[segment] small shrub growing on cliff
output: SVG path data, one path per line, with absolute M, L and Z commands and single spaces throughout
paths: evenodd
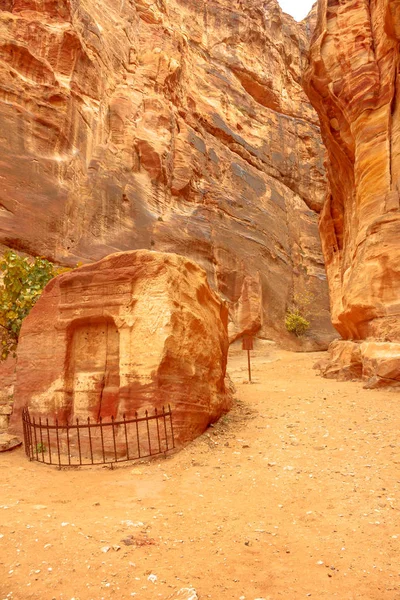
M 40 257 L 33 259 L 22 257 L 12 251 L 7 251 L 0 260 L 0 276 L 2 280 L 0 284 L 0 340 L 1 346 L 0 361 L 5 360 L 11 352 L 14 356 L 23 319 L 27 316 L 41 294 L 44 287 L 50 280 L 65 269 L 58 269 L 50 262 Z
M 310 307 L 315 299 L 314 295 L 310 292 L 303 293 L 298 293 L 293 296 L 293 307 L 286 312 L 285 321 L 286 330 L 294 334 L 298 337 L 303 336 L 310 327 L 310 322 L 308 319 L 312 312 Z
M 286 328 L 290 333 L 294 333 L 298 337 L 303 336 L 310 326 L 310 322 L 304 317 L 300 313 L 298 309 L 293 309 L 286 312 L 285 323 Z

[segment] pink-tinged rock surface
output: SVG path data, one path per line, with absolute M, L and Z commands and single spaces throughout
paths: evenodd
M 229 341 L 227 330 L 228 312 L 226 307 L 208 285 L 205 271 L 192 261 L 178 255 L 141 250 L 114 254 L 98 262 L 62 275 L 51 281 L 23 324 L 18 349 L 17 374 L 11 432 L 20 432 L 22 407 L 28 406 L 32 417 L 74 424 L 76 420 L 98 422 L 101 417 L 109 422 L 112 415 L 118 422 L 125 413 L 127 419 L 134 417 L 136 410 L 142 417 L 147 409 L 153 415 L 155 409 L 171 406 L 176 444 L 180 445 L 196 437 L 230 408 L 231 395 L 224 382 Z
M 231 340 L 245 332 L 254 332 L 297 348 L 300 343 L 284 331 L 284 314 L 294 295 L 307 287 L 316 295 L 314 324 L 303 348 L 322 348 L 332 339 L 324 265 L 317 230 L 317 215 L 325 195 L 324 151 L 321 142 L 317 117 L 300 84 L 313 19 L 299 24 L 281 12 L 276 0 L 176 0 L 154 1 L 54 0 L 2 0 L 0 18 L 0 242 L 10 247 L 45 256 L 67 265 L 97 260 L 113 252 L 142 248 L 174 252 L 193 259 L 206 270 L 210 284 L 229 305 Z

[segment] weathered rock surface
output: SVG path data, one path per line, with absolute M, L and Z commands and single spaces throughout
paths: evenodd
M 301 80 L 309 38 L 310 22 L 299 24 L 281 12 L 275 0 L 131 0 L 127 2 L 96 0 L 46 0 L 2 0 L 0 16 L 0 243 L 35 254 L 41 254 L 65 264 L 97 260 L 114 251 L 142 248 L 176 252 L 191 258 L 206 269 L 210 284 L 229 303 L 231 339 L 245 331 L 259 331 L 262 336 L 294 343 L 284 329 L 284 313 L 294 294 L 307 287 L 317 296 L 310 347 L 323 347 L 333 337 L 328 312 L 328 296 L 315 212 L 320 209 L 325 193 L 324 154 L 316 115 L 302 89 Z
M 400 344 L 396 343 L 370 341 L 361 342 L 336 340 L 329 345 L 329 357 L 325 360 L 319 362 L 315 366 L 324 377 L 336 379 L 343 381 L 361 379 L 366 382 L 365 387 L 369 388 L 390 387 L 400 387 Z
M 129 420 L 137 410 L 142 417 L 146 409 L 153 415 L 156 408 L 172 406 L 175 441 L 181 444 L 196 437 L 230 408 L 231 396 L 224 383 L 228 348 L 228 309 L 210 288 L 204 271 L 192 261 L 177 255 L 143 250 L 114 254 L 98 262 L 62 275 L 51 281 L 23 324 L 18 347 L 17 374 L 11 430 L 17 432 L 21 429 L 21 410 L 27 404 L 32 417 L 58 418 L 60 423 L 75 424 L 77 418 L 84 422 L 88 417 L 98 423 L 100 418 L 121 420 L 124 413 Z
M 377 344 L 372 341 L 400 342 L 400 115 L 398 67 L 399 63 L 400 7 L 398 0 L 378 0 L 374 3 L 346 2 L 331 2 L 320 0 L 318 18 L 310 55 L 311 65 L 306 77 L 306 90 L 321 119 L 322 134 L 329 154 L 328 170 L 330 190 L 321 215 L 320 229 L 329 282 L 333 323 L 345 340 L 371 340 L 371 344 L 351 347 L 351 343 L 339 346 L 335 343 L 331 351 L 332 363 L 327 372 L 330 376 L 337 370 L 354 374 L 354 365 L 359 359 L 358 369 L 362 369 L 362 377 L 371 380 L 374 376 L 387 385 L 400 378 L 400 357 L 397 344 Z
M 350 2 L 331 2 L 320 0 L 318 19 L 311 50 L 311 65 L 306 77 L 308 94 L 320 117 L 323 137 L 329 156 L 328 169 L 330 190 L 321 215 L 320 228 L 330 287 L 333 323 L 344 339 L 361 339 L 370 337 L 400 342 L 400 223 L 399 185 L 400 179 L 400 113 L 398 79 L 400 20 L 399 2 L 392 0 L 378 0 L 373 3 Z
M 22 443 L 17 436 L 3 432 L 4 433 L 0 433 L 0 452 L 5 452 L 13 449 L 18 447 L 22 445 Z
M 13 388 L 15 380 L 16 359 L 10 355 L 6 361 L 0 361 L 0 379 L 1 383 L 0 392 L 0 402 L 9 400 L 13 394 Z
M 1 401 L 0 399 L 0 432 L 5 432 L 8 428 L 10 417 L 12 413 L 12 403 L 7 401 Z
M 6 361 L 0 363 L 0 433 L 8 429 L 9 422 L 12 411 L 13 396 L 15 379 L 15 375 L 16 359 L 10 356 Z

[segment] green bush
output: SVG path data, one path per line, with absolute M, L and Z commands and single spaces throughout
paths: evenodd
M 10 353 L 15 354 L 22 322 L 28 314 L 40 296 L 46 284 L 55 276 L 66 269 L 57 269 L 52 263 L 43 258 L 39 257 L 32 259 L 20 256 L 9 249 L 0 259 L 0 273 L 2 280 L 0 278 L 0 361 L 5 360 Z
M 303 316 L 299 313 L 301 312 L 297 309 L 293 309 L 287 311 L 285 319 L 285 324 L 286 328 L 290 333 L 294 333 L 298 337 L 303 336 L 310 326 L 310 322 Z
M 41 442 L 40 442 L 36 444 L 36 453 L 45 453 L 47 452 L 47 448 L 45 444 Z

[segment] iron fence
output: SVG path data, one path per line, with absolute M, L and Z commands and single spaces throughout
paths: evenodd
M 125 413 L 122 420 L 117 421 L 112 416 L 110 421 L 106 422 L 100 417 L 98 421 L 92 421 L 88 416 L 87 421 L 81 422 L 76 417 L 76 424 L 60 423 L 56 418 L 54 424 L 49 424 L 48 418 L 44 420 L 32 418 L 27 407 L 23 408 L 22 417 L 25 452 L 30 461 L 36 460 L 43 463 L 60 467 L 111 464 L 144 458 L 165 453 L 175 448 L 175 444 L 171 409 L 169 405 L 167 411 L 164 406 L 161 411 L 154 409 L 154 414 L 150 415 L 147 410 L 141 418 L 136 411 L 134 418 L 126 418 Z

